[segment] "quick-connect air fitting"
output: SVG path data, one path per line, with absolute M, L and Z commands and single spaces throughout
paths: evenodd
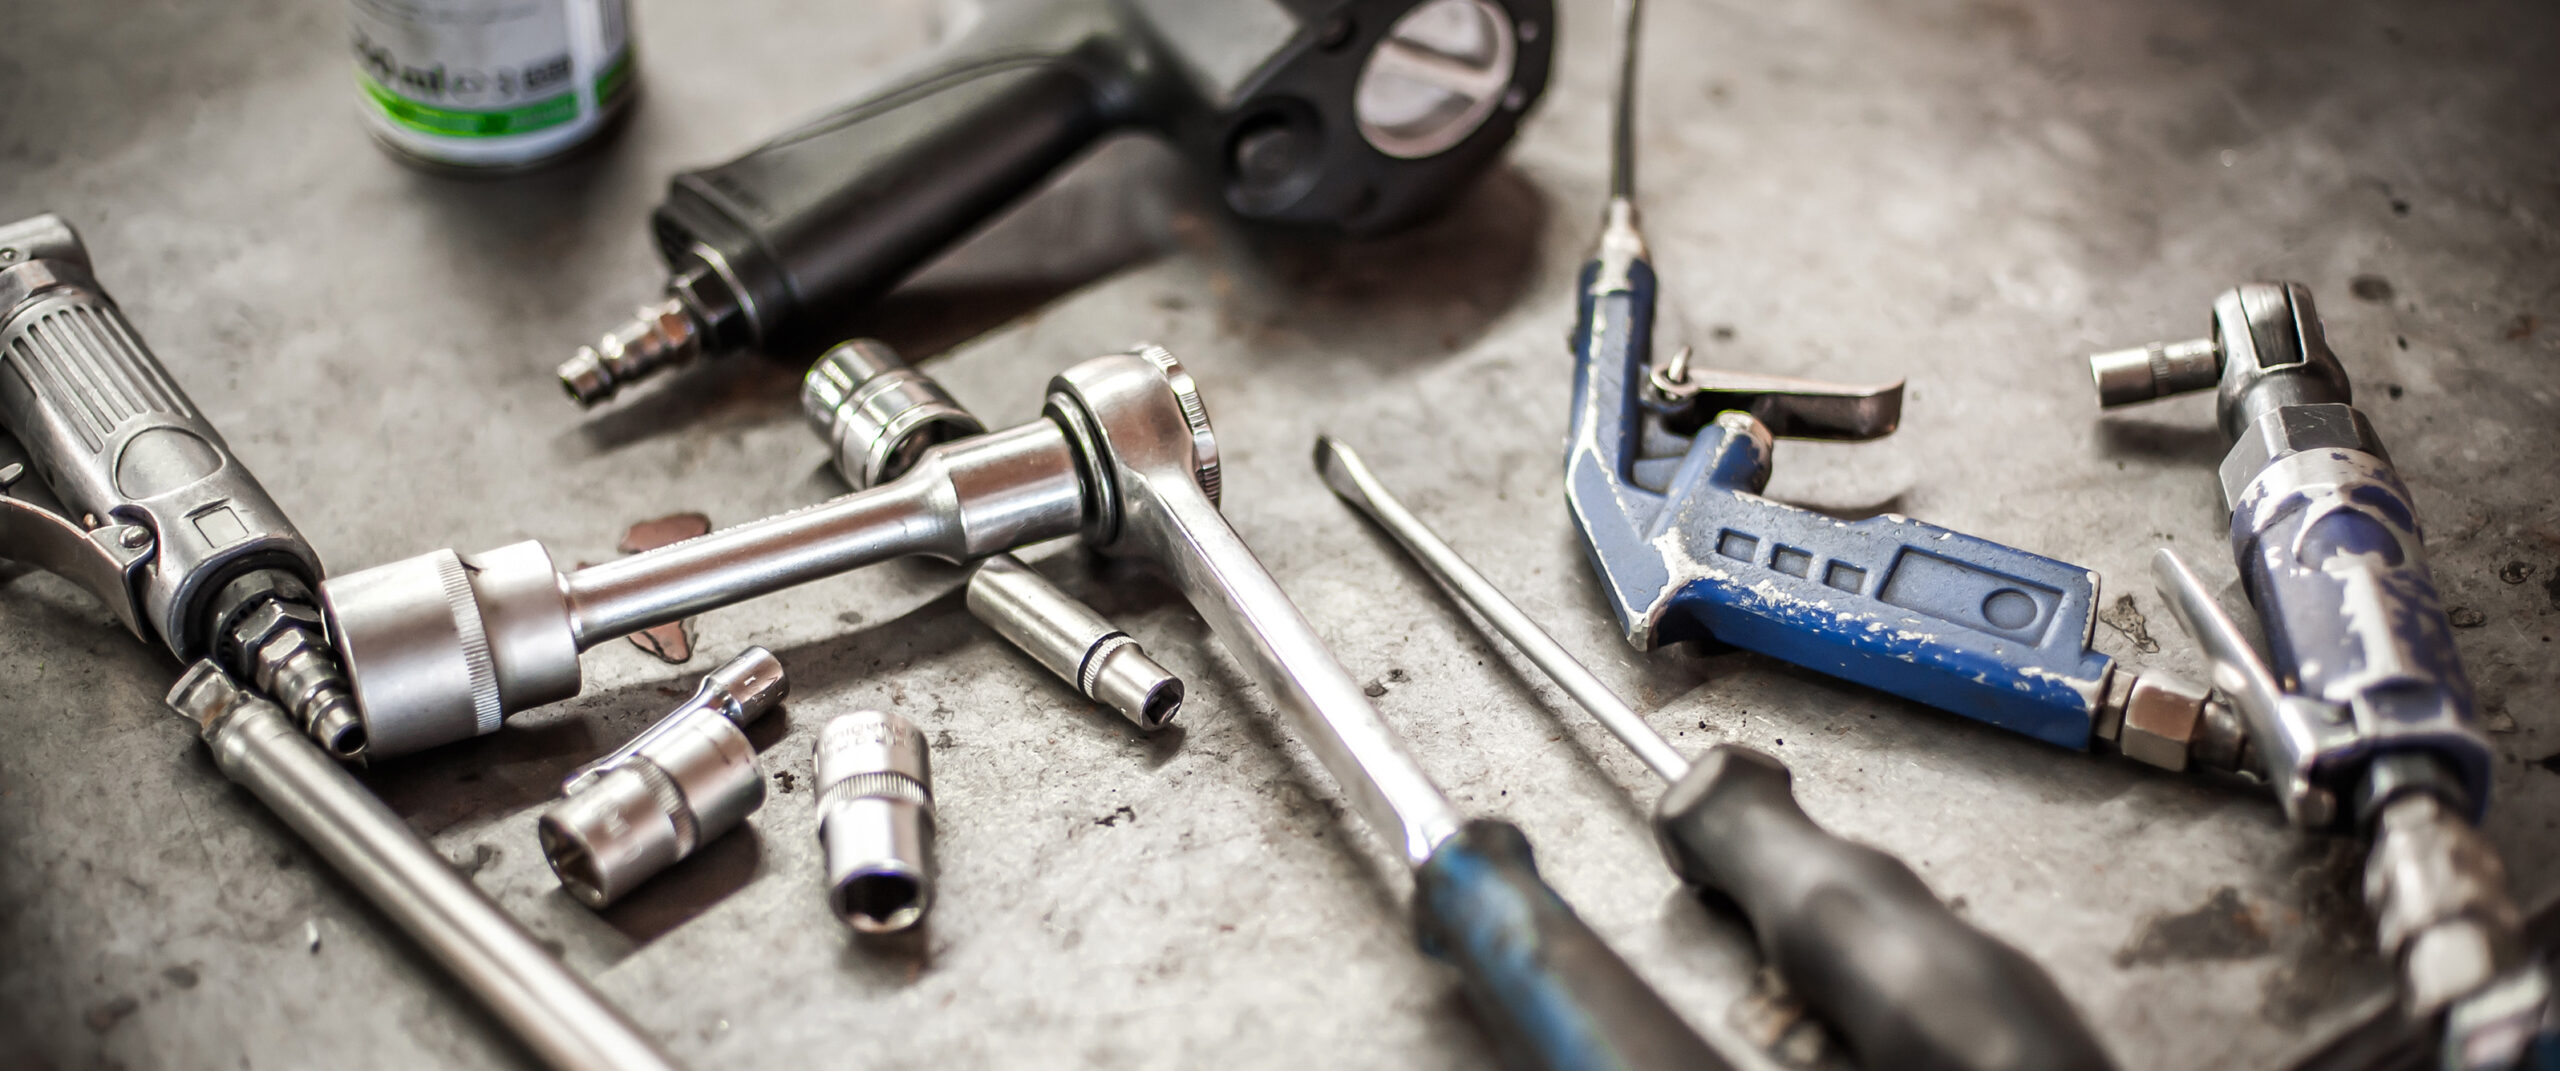
M 935 874 L 932 855 L 935 822 L 927 746 L 913 725 L 901 717 L 877 711 L 861 711 L 836 717 L 823 730 L 816 745 L 818 829 L 825 861 L 829 904 L 837 916 L 860 934 L 881 934 L 909 929 L 922 919 L 931 907 Z
M 599 909 L 739 824 L 765 801 L 764 783 L 743 728 L 785 697 L 789 688 L 780 662 L 762 647 L 752 647 L 705 677 L 693 697 L 623 747 L 574 773 L 563 783 L 564 798 L 541 815 L 537 829 L 545 855 L 565 889 L 583 904 Z

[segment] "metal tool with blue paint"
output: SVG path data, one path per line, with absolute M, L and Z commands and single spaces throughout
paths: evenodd
M 1686 640 L 1715 639 L 2077 750 L 2103 744 L 2168 769 L 2239 767 L 2240 720 L 2204 690 L 2153 674 L 2136 673 L 2091 648 L 2098 579 L 2085 568 L 1895 514 L 1849 521 L 1763 498 L 1776 437 L 1863 441 L 1889 434 L 1899 423 L 1902 383 L 1860 387 L 1692 369 L 1685 349 L 1657 366 L 1653 352 L 1657 288 L 1634 202 L 1632 52 L 1617 97 L 1612 192 L 1597 253 L 1582 273 L 1578 323 L 1571 338 L 1577 368 L 1567 460 L 1567 502 L 1628 642 L 1643 650 Z
M 2250 283 L 2225 292 L 2214 302 L 2211 338 L 2100 354 L 2089 360 L 2103 407 L 2218 387 L 2218 422 L 2232 444 L 2219 469 L 2240 583 L 2264 628 L 2269 658 L 2263 660 L 2197 575 L 2169 549 L 2158 550 L 2153 569 L 2164 600 L 2213 665 L 2215 681 L 2248 722 L 2255 758 L 2295 824 L 2370 837 L 2364 895 L 2379 929 L 2378 946 L 2399 968 L 2404 1008 L 2440 1031 L 2439 1064 L 2450 1069 L 2530 1066 L 2555 1048 L 2551 979 L 2524 949 L 2521 920 L 2495 849 L 2474 826 L 2486 809 L 2494 758 L 2425 558 L 2414 503 L 2367 417 L 2353 406 L 2348 373 L 2330 348 L 2308 289 L 2297 283 Z

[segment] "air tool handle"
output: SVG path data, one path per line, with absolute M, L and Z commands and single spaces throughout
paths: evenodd
M 2032 960 L 1956 916 L 1906 865 L 1882 851 L 1838 837 L 1811 820 L 1793 796 L 1786 766 L 1753 749 L 1723 744 L 1707 752 L 1658 803 L 1653 824 L 1665 855 L 1685 883 L 1729 897 L 1747 916 L 1767 958 L 1794 989 L 1846 1038 L 1864 1066 L 1946 1071 L 2105 1069 L 2113 1066 L 2068 1000 Z
M 72 226 L 48 213 L 0 226 L 0 427 L 19 439 L 71 522 L 84 529 L 111 529 L 117 549 L 141 552 L 123 564 L 130 589 L 99 594 L 134 609 L 133 617 L 183 659 L 208 653 L 216 625 L 211 603 L 223 583 L 250 569 L 277 565 L 311 583 L 321 574 L 317 556 L 160 363 L 92 273 L 88 252 Z
M 681 276 L 693 267 L 710 269 L 691 286 L 718 344 L 787 345 L 820 328 L 837 326 L 822 312 L 871 300 L 1033 188 L 1108 131 L 1127 121 L 1138 96 L 1111 4 L 1004 5 L 912 76 L 780 136 L 725 164 L 675 176 L 652 225 L 661 252 Z
M 1729 1067 L 1538 875 L 1526 837 L 1509 823 L 1481 819 L 1468 822 L 1417 870 L 1414 906 L 1420 938 L 1427 951 L 1459 968 L 1472 998 L 1494 1013 L 1486 1017 L 1503 1041 L 1544 1069 L 1721 1069 Z

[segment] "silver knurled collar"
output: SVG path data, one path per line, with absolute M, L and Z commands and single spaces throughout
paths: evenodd
M 468 572 L 456 553 L 448 549 L 436 553 L 436 566 L 440 584 L 457 631 L 478 733 L 484 735 L 498 731 L 503 721 L 503 708 L 492 655 Z

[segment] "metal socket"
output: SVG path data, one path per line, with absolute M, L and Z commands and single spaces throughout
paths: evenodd
M 892 714 L 865 710 L 830 720 L 817 741 L 815 760 L 818 782 L 819 837 L 825 858 L 829 903 L 835 914 L 858 933 L 879 934 L 908 930 L 928 914 L 933 900 L 934 869 L 932 853 L 935 824 L 927 746 L 911 722 Z
M 693 697 L 621 748 L 572 774 L 563 784 L 564 798 L 540 816 L 538 833 L 545 855 L 566 891 L 581 902 L 599 909 L 739 824 L 765 801 L 764 785 L 753 748 L 741 730 L 788 694 L 787 680 L 778 659 L 761 647 L 752 647 L 704 678 Z
M 333 578 L 321 587 L 330 635 L 340 649 L 363 722 L 368 753 L 376 757 L 402 754 L 497 731 L 506 713 L 574 696 L 581 688 L 580 649 L 560 577 L 546 549 L 529 540 L 469 556 L 444 549 Z
M 1164 728 L 1178 715 L 1185 692 L 1182 682 L 1145 652 L 1137 642 L 1081 602 L 1066 594 L 1010 554 L 988 558 L 974 571 L 966 589 L 966 602 L 972 614 L 1090 699 L 1114 709 L 1141 730 L 1151 732 Z
M 2142 347 L 2097 354 L 2088 359 L 2102 408 L 2111 408 L 2187 392 L 2216 388 L 2220 380 L 2223 359 L 2221 347 L 2212 339 L 2198 339 L 2174 343 L 2152 343 Z
M 932 445 L 985 432 L 985 426 L 963 408 L 937 381 L 910 366 L 884 343 L 858 338 L 833 347 L 816 362 L 804 378 L 801 399 L 805 417 L 831 447 L 840 473 L 857 490 L 878 486 L 901 475 Z

